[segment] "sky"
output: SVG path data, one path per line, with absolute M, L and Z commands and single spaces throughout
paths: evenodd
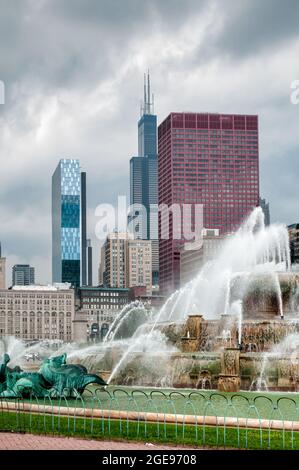
M 11 266 L 17 263 L 29 263 L 36 267 L 37 283 L 51 283 L 51 178 L 60 158 L 78 158 L 83 171 L 87 171 L 88 231 L 94 247 L 94 283 L 97 278 L 100 241 L 95 237 L 96 207 L 103 203 L 116 204 L 118 195 L 129 195 L 129 158 L 137 153 L 137 126 L 143 89 L 143 74 L 149 67 L 158 123 L 173 111 L 244 113 L 259 114 L 260 148 L 260 194 L 270 202 L 271 221 L 289 224 L 299 221 L 298 205 L 299 147 L 299 105 L 291 103 L 292 83 L 299 78 L 299 2 L 295 0 L 173 0 L 24 0 L 20 1 L 0 0 L 0 79 L 5 85 L 5 103 L 0 105 L 0 237 L 3 253 L 7 258 L 7 283 L 11 282 Z

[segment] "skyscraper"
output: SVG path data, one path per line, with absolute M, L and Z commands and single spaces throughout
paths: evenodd
M 81 274 L 81 285 L 86 287 L 87 283 L 87 232 L 86 209 L 86 173 L 82 171 L 81 176 Z
M 69 159 L 61 159 L 52 177 L 52 276 L 53 282 L 68 282 L 75 286 L 80 286 L 80 265 L 81 245 L 80 222 L 81 177 L 79 160 Z
M 158 161 L 159 205 L 164 204 L 169 207 L 173 204 L 202 204 L 204 228 L 209 229 L 219 229 L 220 235 L 234 232 L 252 209 L 259 204 L 259 180 L 258 115 L 235 115 L 200 113 L 171 113 L 160 125 L 158 129 Z M 174 227 L 172 217 L 169 219 L 170 235 L 169 239 L 159 239 L 159 282 L 162 293 L 168 293 L 179 287 L 180 281 L 180 248 L 185 242 L 185 238 L 175 239 L 172 235 Z M 161 229 L 161 217 L 159 217 L 159 233 Z
M 103 284 L 110 287 L 118 287 L 123 288 L 127 287 L 126 270 L 126 258 L 127 254 L 126 249 L 126 241 L 133 236 L 125 232 L 116 232 L 108 234 L 101 251 L 101 264 L 104 268 L 102 266 L 101 270 L 103 274 Z
M 128 288 L 138 286 L 144 286 L 149 296 L 152 290 L 152 265 L 151 240 L 134 239 L 131 233 L 116 231 L 107 235 L 106 240 L 102 247 L 101 252 L 100 278 L 106 286 L 120 288 Z
M 266 199 L 260 198 L 259 199 L 259 204 L 263 211 L 264 215 L 264 221 L 266 226 L 269 226 L 270 224 L 270 209 L 269 202 L 266 201 Z
M 147 295 L 152 295 L 152 256 L 151 249 L 152 245 L 150 241 L 146 240 L 135 239 L 133 240 L 128 240 L 126 243 L 126 267 L 127 287 L 145 286 Z
M 92 259 L 92 249 L 91 240 L 89 239 L 87 239 L 87 267 L 88 265 L 87 273 L 88 275 L 87 280 L 87 284 L 90 288 L 93 284 L 93 278 Z
M 6 287 L 6 258 L 2 257 L 1 242 L 0 243 L 0 289 L 5 289 Z
M 35 283 L 35 268 L 27 264 L 18 264 L 13 266 L 12 271 L 12 286 L 25 286 L 34 285 Z
M 154 285 L 158 283 L 159 260 L 158 249 L 158 214 L 157 210 L 158 198 L 157 152 L 157 116 L 153 114 L 153 98 L 150 93 L 150 79 L 149 72 L 144 78 L 144 101 L 141 110 L 141 116 L 138 123 L 138 156 L 131 157 L 130 164 L 130 204 L 134 206 L 134 211 L 130 215 L 130 219 L 134 226 L 134 230 L 136 238 L 148 240 L 152 240 L 152 281 Z M 146 213 L 142 212 L 141 206 L 145 208 Z

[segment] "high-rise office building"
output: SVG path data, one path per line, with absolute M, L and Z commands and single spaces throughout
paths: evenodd
M 103 276 L 103 284 L 110 287 L 116 287 L 123 288 L 127 287 L 126 270 L 126 258 L 127 254 L 126 249 L 126 241 L 133 236 L 125 232 L 115 232 L 108 234 L 101 251 L 101 265 L 106 267 L 101 269 Z
M 12 286 L 25 286 L 34 285 L 35 283 L 35 268 L 27 264 L 18 264 L 13 266 L 12 271 Z
M 81 244 L 80 221 L 81 187 L 81 177 L 79 160 L 69 159 L 61 159 L 52 177 L 52 276 L 53 282 L 68 282 L 77 287 L 80 285 L 80 266 Z
M 146 294 L 151 296 L 152 292 L 152 251 L 151 253 L 152 245 L 150 240 L 133 239 L 135 240 L 128 240 L 126 244 L 126 248 L 127 252 L 126 257 L 127 264 L 126 268 L 127 284 L 128 287 L 144 286 L 146 289 Z
M 0 289 L 5 289 L 6 287 L 6 258 L 4 257 L 2 257 L 1 242 L 0 243 Z
M 138 156 L 131 157 L 130 164 L 130 204 L 134 205 L 134 209 L 129 218 L 134 227 L 134 233 L 136 238 L 148 240 L 152 240 L 152 281 L 154 285 L 158 283 L 159 260 L 158 247 L 158 214 L 157 210 L 158 198 L 157 152 L 157 116 L 153 114 L 153 98 L 150 93 L 150 78 L 148 73 L 144 80 L 144 101 L 141 110 L 141 117 L 138 123 Z M 142 212 L 142 208 L 145 208 L 145 212 Z
M 106 268 L 105 257 L 106 246 L 106 242 L 101 246 L 100 253 L 100 261 L 98 271 L 98 283 L 100 286 L 106 284 L 105 275 Z
M 158 127 L 158 170 L 159 204 L 164 204 L 169 207 L 173 204 L 177 204 L 182 208 L 182 204 L 203 204 L 203 223 L 205 229 L 218 229 L 221 235 L 234 232 L 252 209 L 259 204 L 259 162 L 258 115 L 237 115 L 198 113 L 171 113 Z M 168 293 L 180 286 L 180 247 L 187 241 L 182 237 L 175 240 L 173 234 L 173 218 L 169 217 L 169 239 L 159 239 L 159 284 L 163 293 Z M 161 217 L 159 217 L 159 238 L 161 238 Z
M 90 288 L 93 284 L 93 276 L 92 261 L 93 263 L 92 256 L 92 249 L 91 240 L 89 239 L 87 239 L 87 284 Z
M 259 205 L 262 209 L 264 214 L 264 222 L 266 226 L 269 226 L 270 224 L 270 209 L 269 202 L 266 201 L 266 199 L 260 198 L 259 199 Z
M 87 231 L 86 208 L 86 173 L 82 171 L 81 176 L 81 285 L 86 287 L 87 283 Z
M 100 285 L 102 279 L 104 285 L 111 287 L 122 288 L 129 288 L 139 286 L 145 287 L 148 295 L 152 293 L 152 245 L 150 240 L 133 239 L 133 235 L 125 232 L 114 232 L 109 234 L 101 250 L 100 279 Z

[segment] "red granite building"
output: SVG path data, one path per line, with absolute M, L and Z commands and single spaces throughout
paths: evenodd
M 258 115 L 237 115 L 202 113 L 171 113 L 158 127 L 158 195 L 159 204 L 165 204 L 169 207 L 173 204 L 203 204 L 203 220 L 205 229 L 219 229 L 221 235 L 234 232 L 253 208 L 259 204 L 259 160 Z M 169 223 L 169 239 L 161 239 L 161 213 L 159 219 L 159 234 L 160 288 L 162 293 L 169 293 L 179 287 L 179 251 L 185 241 L 183 237 L 179 240 L 173 237 L 174 228 L 172 215 L 170 212 Z

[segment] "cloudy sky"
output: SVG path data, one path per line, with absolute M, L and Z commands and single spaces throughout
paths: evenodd
M 258 113 L 260 122 L 260 144 L 261 194 L 271 202 L 271 220 L 287 223 L 299 222 L 298 198 L 299 192 L 299 105 L 290 104 L 291 83 L 299 77 L 299 1 L 293 0 L 148 0 L 0 0 L 0 78 L 5 84 L 5 104 L 0 106 L 0 238 L 8 263 L 8 281 L 10 281 L 10 267 L 18 261 L 36 265 L 38 282 L 51 282 L 51 176 L 60 158 L 79 158 L 88 178 L 88 197 L 89 231 L 95 247 L 94 280 L 98 263 L 99 243 L 94 234 L 96 206 L 101 203 L 115 203 L 118 194 L 129 194 L 129 158 L 137 152 L 137 123 L 143 88 L 143 72 L 150 68 L 156 108 L 159 122 L 171 111 Z

